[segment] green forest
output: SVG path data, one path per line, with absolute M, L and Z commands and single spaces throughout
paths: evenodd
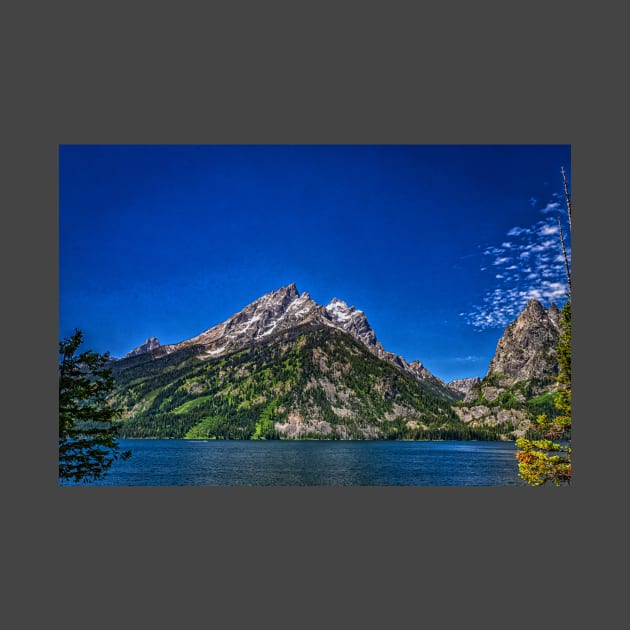
M 429 385 L 425 386 L 375 355 L 342 331 L 314 324 L 303 324 L 268 341 L 217 359 L 203 360 L 196 357 L 194 347 L 153 360 L 149 355 L 112 365 L 116 386 L 113 405 L 122 413 L 121 437 L 213 439 L 285 439 L 276 426 L 287 423 L 291 414 L 324 421 L 330 427 L 327 432 L 316 430 L 301 432 L 300 439 L 463 439 L 498 440 L 511 426 L 470 427 L 461 422 L 450 407 L 457 399 L 445 397 Z

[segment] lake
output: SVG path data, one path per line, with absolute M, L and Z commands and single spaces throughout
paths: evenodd
M 119 440 L 122 450 L 132 450 L 132 456 L 127 461 L 116 461 L 103 479 L 83 485 L 128 486 L 520 486 L 527 485 L 518 476 L 514 442 L 436 441 L 255 441 L 126 439 Z

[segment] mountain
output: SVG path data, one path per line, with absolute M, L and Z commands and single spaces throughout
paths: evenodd
M 336 297 L 324 307 L 291 284 L 262 296 L 223 322 L 190 339 L 175 344 L 161 345 L 154 336 L 111 365 L 117 387 L 112 400 L 122 416 L 122 437 L 231 438 L 254 439 L 291 438 L 362 439 L 386 438 L 509 439 L 525 432 L 533 415 L 553 409 L 553 376 L 557 371 L 555 352 L 559 331 L 559 310 L 553 305 L 549 310 L 532 300 L 502 335 L 485 378 L 461 379 L 447 384 L 427 370 L 419 360 L 409 362 L 383 348 L 364 312 Z
M 368 322 L 365 313 L 337 298 L 322 307 L 292 284 L 262 296 L 225 321 L 188 340 L 176 344 L 160 345 L 152 338 L 111 365 L 117 388 L 113 400 L 123 416 L 122 433 L 123 437 L 288 438 L 314 437 L 335 439 L 410 438 L 435 437 L 497 439 L 497 431 L 467 427 L 459 419 L 451 406 L 463 395 L 430 373 L 419 361 L 408 362 L 383 348 Z
M 515 437 L 523 435 L 529 426 L 531 419 L 541 413 L 551 416 L 558 415 L 554 405 L 555 395 L 555 377 L 558 373 L 556 350 L 560 333 L 560 311 L 554 303 L 547 310 L 539 301 L 532 299 L 505 330 L 497 345 L 486 375 L 470 385 L 462 401 L 453 408 L 461 420 L 472 427 L 489 426 L 512 426 L 511 435 Z M 459 387 L 456 383 L 449 383 L 450 387 Z
M 298 293 L 297 286 L 293 283 L 262 296 L 225 321 L 188 340 L 174 344 L 161 346 L 155 337 L 148 339 L 146 343 L 127 354 L 125 358 L 137 356 L 147 352 L 154 359 L 186 349 L 193 349 L 199 358 L 218 358 L 265 341 L 274 335 L 304 323 L 314 322 L 344 331 L 378 357 L 387 361 L 424 384 L 435 393 L 446 398 L 461 398 L 461 393 L 457 390 L 449 388 L 447 384 L 432 374 L 417 360 L 410 363 L 403 358 L 386 351 L 378 340 L 363 311 L 359 310 L 336 297 L 325 307 L 315 302 L 307 292 Z
M 534 378 L 545 378 L 557 376 L 558 364 L 556 357 L 556 348 L 560 333 L 560 313 L 556 305 L 552 304 L 549 310 L 545 309 L 539 301 L 531 299 L 516 320 L 507 327 L 496 348 L 495 354 L 490 364 L 486 377 L 497 376 L 503 385 L 512 385 L 517 382 Z

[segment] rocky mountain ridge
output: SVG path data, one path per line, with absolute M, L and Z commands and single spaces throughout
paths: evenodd
M 501 337 L 486 376 L 460 379 L 447 384 L 429 372 L 420 361 L 409 361 L 385 350 L 368 322 L 364 312 L 337 298 L 324 307 L 291 284 L 259 298 L 225 321 L 184 342 L 162 346 L 154 336 L 112 364 L 117 387 L 113 401 L 123 416 L 123 435 L 130 437 L 177 437 L 229 439 L 266 439 L 315 437 L 321 439 L 509 439 L 527 432 L 532 416 L 553 410 L 553 375 L 558 371 L 555 350 L 559 333 L 560 312 L 554 304 L 548 310 L 532 299 Z
M 127 358 L 143 354 L 148 353 L 159 348 L 161 344 L 156 337 L 147 338 L 146 342 L 140 345 L 132 350 L 126 354 L 123 358 Z
M 526 305 L 513 322 L 507 326 L 497 344 L 495 353 L 483 378 L 469 383 L 463 399 L 454 409 L 460 419 L 471 426 L 490 426 L 511 424 L 513 428 L 510 433 L 514 438 L 524 435 L 530 424 L 530 419 L 541 412 L 553 416 L 556 412 L 553 402 L 558 370 L 556 351 L 560 333 L 560 311 L 553 302 L 547 310 L 538 300 L 532 299 Z M 459 383 L 450 383 L 450 387 L 457 387 Z
M 531 299 L 513 322 L 508 325 L 498 343 L 485 378 L 491 380 L 493 376 L 499 386 L 509 386 L 519 382 L 534 378 L 543 379 L 556 377 L 558 370 L 558 364 L 556 356 L 556 348 L 560 334 L 560 311 L 553 302 L 548 310 L 536 299 Z
M 279 289 L 263 295 L 223 322 L 206 330 L 193 338 L 175 344 L 161 345 L 153 336 L 123 358 L 136 357 L 146 352 L 150 358 L 157 358 L 186 349 L 194 349 L 200 358 L 218 358 L 265 341 L 271 336 L 308 322 L 315 322 L 336 328 L 349 334 L 376 356 L 389 362 L 405 373 L 452 398 L 462 398 L 462 392 L 456 388 L 452 388 L 433 374 L 418 360 L 410 362 L 384 349 L 370 325 L 364 312 L 336 297 L 325 307 L 313 300 L 307 292 L 299 293 L 294 282 Z

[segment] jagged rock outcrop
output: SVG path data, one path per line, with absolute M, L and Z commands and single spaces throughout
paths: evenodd
M 486 379 L 494 375 L 499 377 L 498 386 L 508 386 L 520 381 L 535 378 L 543 378 L 556 376 L 558 372 L 558 364 L 556 356 L 556 349 L 560 332 L 560 312 L 554 303 L 549 310 L 545 309 L 539 301 L 531 299 L 515 321 L 508 326 L 498 343 L 495 354 L 490 363 Z
M 356 339 L 368 347 L 383 350 L 382 345 L 377 341 L 375 333 L 368 323 L 367 319 L 363 311 L 357 309 L 353 306 L 348 306 L 346 302 L 335 297 L 325 308 L 326 313 L 330 318 L 338 327 L 348 332 Z
M 495 354 L 483 379 L 472 382 L 461 403 L 452 408 L 461 421 L 472 426 L 495 426 L 500 425 L 510 427 L 509 434 L 514 438 L 522 436 L 530 425 L 531 417 L 537 413 L 536 407 L 530 407 L 530 402 L 540 395 L 553 391 L 555 384 L 553 378 L 558 372 L 556 353 L 560 332 L 560 311 L 553 302 L 548 310 L 538 300 L 530 300 L 515 320 L 505 330 L 497 345 Z
M 148 353 L 161 347 L 160 343 L 156 337 L 151 337 L 146 340 L 146 342 L 135 348 L 125 355 L 123 358 L 127 358 L 140 355 L 146 353 Z

